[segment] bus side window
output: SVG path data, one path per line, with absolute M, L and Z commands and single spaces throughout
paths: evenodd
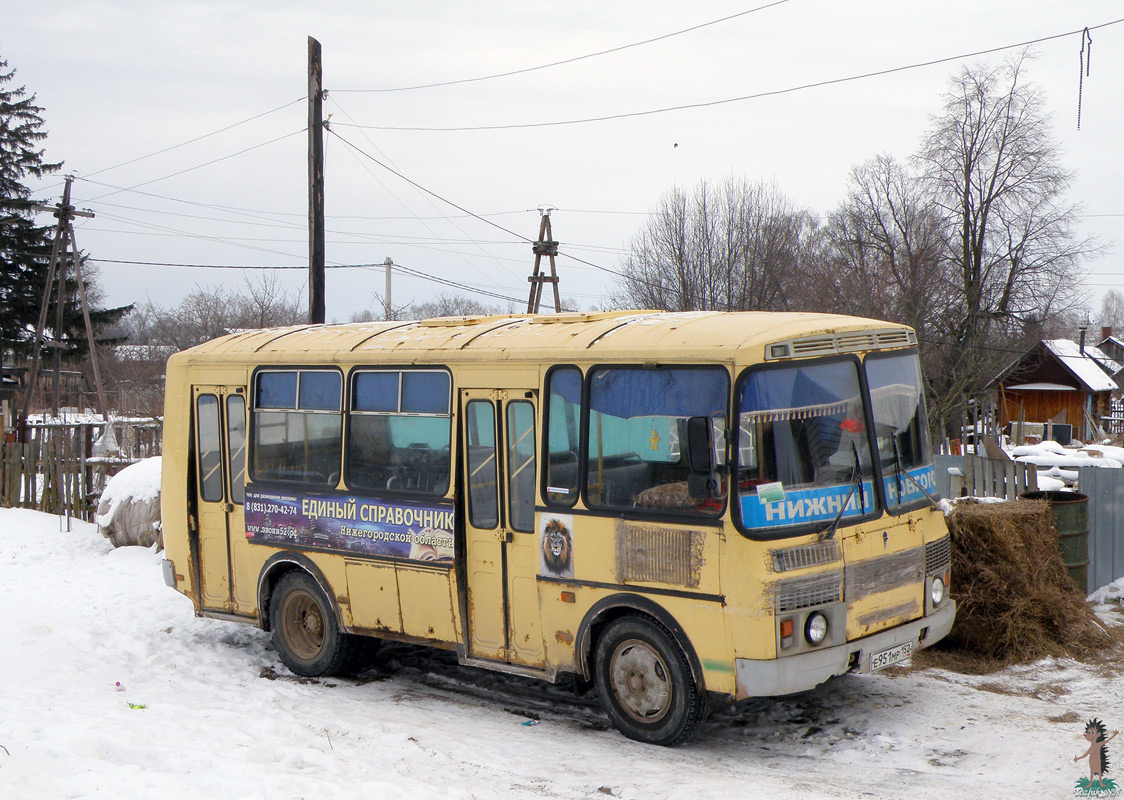
M 534 531 L 535 449 L 534 405 L 526 401 L 513 401 L 506 406 L 506 427 L 509 515 L 510 525 L 515 531 L 530 532 Z
M 200 496 L 204 502 L 221 502 L 223 498 L 219 403 L 217 396 L 210 394 L 202 394 L 197 399 L 197 449 L 200 474 L 199 478 Z
M 246 421 L 245 398 L 241 395 L 229 395 L 226 400 L 228 432 L 229 466 L 231 501 L 237 504 L 244 503 L 246 458 Z
M 547 441 L 546 453 L 544 497 L 550 505 L 571 506 L 577 501 L 579 482 L 580 421 L 582 378 L 580 370 L 574 367 L 562 367 L 551 370 L 547 379 L 546 435 Z
M 468 502 L 469 518 L 473 527 L 482 529 L 495 528 L 498 524 L 497 475 L 495 415 L 494 406 L 489 401 L 473 400 L 468 403 L 466 410 L 465 435 L 468 469 Z
M 361 370 L 353 374 L 348 429 L 347 483 L 350 488 L 415 493 L 442 497 L 448 489 L 451 469 L 451 378 L 445 370 Z
M 270 479 L 326 486 L 338 482 L 342 451 L 342 375 L 333 370 L 260 371 L 256 377 L 252 465 L 255 479 Z

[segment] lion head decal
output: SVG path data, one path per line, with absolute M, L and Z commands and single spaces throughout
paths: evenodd
M 573 577 L 573 556 L 571 532 L 564 522 L 558 519 L 552 519 L 547 522 L 542 532 L 541 543 L 544 571 L 557 577 Z

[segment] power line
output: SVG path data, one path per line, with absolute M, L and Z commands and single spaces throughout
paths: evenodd
M 953 56 L 845 77 L 809 83 L 783 89 L 762 92 L 732 98 L 593 117 L 545 122 L 490 125 L 438 127 L 434 126 L 388 126 L 335 124 L 344 127 L 354 127 L 371 130 L 410 132 L 461 132 L 537 128 L 583 124 L 654 115 L 676 111 L 691 110 L 783 95 L 811 89 L 857 81 L 996 53 L 1046 42 L 1082 33 L 1086 30 L 1097 30 L 1124 22 L 1124 17 L 1099 25 L 1021 42 Z
M 208 161 L 204 163 L 189 167 L 167 175 L 140 183 L 128 188 L 124 188 L 82 201 L 89 203 L 123 192 L 130 192 L 144 186 L 171 178 L 227 160 L 305 132 L 308 128 L 298 130 L 244 149 L 237 152 Z M 86 180 L 79 177 L 78 180 Z
M 456 85 L 512 76 L 555 67 L 609 54 L 653 43 L 715 25 L 789 2 L 791 0 L 777 0 L 771 3 L 652 38 L 591 53 L 536 66 L 483 76 L 410 86 L 376 89 L 333 89 L 332 93 L 383 93 L 407 91 Z
M 92 172 L 88 177 L 129 165 L 194 143 L 229 130 L 252 121 L 284 109 L 306 99 L 303 96 L 270 110 L 258 114 L 211 132 L 139 157 L 134 158 L 124 162 Z

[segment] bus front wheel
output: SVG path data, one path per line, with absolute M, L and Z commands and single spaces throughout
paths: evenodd
M 617 729 L 628 738 L 651 744 L 676 745 L 689 738 L 705 714 L 705 695 L 694 680 L 686 654 L 670 632 L 661 625 L 644 617 L 628 616 L 611 622 L 596 642 L 595 679 L 602 704 Z
M 290 572 L 281 578 L 273 595 L 270 617 L 273 642 L 283 662 L 295 674 L 306 677 L 316 677 L 341 674 L 354 666 L 364 648 L 362 638 L 341 632 L 330 603 L 314 580 L 305 572 Z

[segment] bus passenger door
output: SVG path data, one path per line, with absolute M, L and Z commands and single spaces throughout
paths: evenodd
M 204 609 L 232 612 L 235 608 L 232 592 L 233 578 L 230 532 L 244 530 L 243 504 L 246 460 L 246 415 L 245 392 L 240 388 L 220 386 L 194 386 L 194 461 L 201 604 Z
M 535 408 L 532 392 L 513 392 L 501 390 L 463 390 L 462 395 L 462 454 L 465 519 L 465 555 L 468 601 L 468 653 L 472 657 L 536 666 L 541 664 L 543 654 L 537 594 L 537 537 L 534 532 L 535 459 Z

